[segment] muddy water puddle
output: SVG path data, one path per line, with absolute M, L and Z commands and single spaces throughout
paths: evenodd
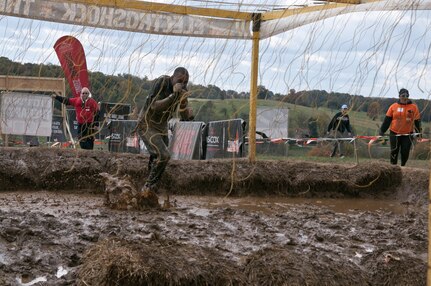
M 203 216 L 207 215 L 209 210 L 219 208 L 229 208 L 254 212 L 259 212 L 270 215 L 289 211 L 292 207 L 296 207 L 304 204 L 313 206 L 329 208 L 336 213 L 345 213 L 369 211 L 373 212 L 377 211 L 390 212 L 401 214 L 405 213 L 408 209 L 398 201 L 379 200 L 369 199 L 328 199 L 294 198 L 279 197 L 275 198 L 249 197 L 231 198 L 200 196 L 192 196 L 182 197 L 181 196 L 172 198 L 177 201 L 178 205 L 185 207 L 195 208 L 195 214 Z
M 286 212 L 293 208 L 304 204 L 312 206 L 328 208 L 336 213 L 347 213 L 368 211 L 373 212 L 377 211 L 392 212 L 398 214 L 402 214 L 407 212 L 408 208 L 397 201 L 356 198 L 346 199 L 309 198 L 267 197 L 230 197 L 200 196 L 170 196 L 170 200 L 180 209 L 185 208 L 191 213 L 201 216 L 207 216 L 211 210 L 221 208 L 227 208 L 252 212 L 258 212 L 270 215 Z M 82 192 L 66 192 L 62 193 L 45 191 L 31 192 L 0 192 L 0 208 L 4 210 L 13 209 L 19 209 L 21 205 L 25 205 L 26 209 L 39 210 L 52 215 L 79 211 L 84 207 L 88 215 L 99 215 L 104 202 L 104 198 L 102 194 L 94 194 Z M 159 202 L 162 203 L 166 196 L 159 194 Z

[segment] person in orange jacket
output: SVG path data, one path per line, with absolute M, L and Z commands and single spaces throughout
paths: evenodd
M 406 163 L 409 157 L 409 154 L 413 139 L 412 133 L 421 133 L 421 126 L 420 113 L 418 107 L 409 98 L 409 93 L 407 89 L 403 88 L 399 92 L 399 100 L 390 106 L 386 114 L 386 116 L 381 126 L 379 134 L 382 137 L 389 127 L 390 132 L 389 137 L 391 149 L 390 162 L 395 165 L 397 164 L 398 154 L 401 153 L 401 166 L 405 166 Z

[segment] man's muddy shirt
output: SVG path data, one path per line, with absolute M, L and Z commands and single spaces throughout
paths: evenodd
M 144 112 L 142 117 L 139 123 L 141 129 L 145 131 L 147 128 L 151 128 L 161 132 L 167 134 L 168 130 L 168 123 L 169 119 L 173 116 L 178 106 L 179 102 L 174 103 L 166 110 L 160 111 L 156 111 L 150 107 L 153 102 L 157 100 L 162 100 L 166 98 L 173 93 L 173 86 L 171 82 L 170 77 L 165 75 L 158 78 L 154 84 L 150 94 L 147 98 L 144 107 Z

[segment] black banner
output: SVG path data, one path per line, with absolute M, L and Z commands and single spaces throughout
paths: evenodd
M 140 142 L 138 134 L 131 134 L 137 123 L 137 120 L 111 120 L 108 125 L 109 135 L 109 141 L 108 145 L 109 151 L 114 152 L 140 153 Z
M 218 158 L 222 158 L 243 157 L 244 138 L 243 121 L 242 119 L 232 119 L 234 120 L 214 121 L 208 123 L 205 134 L 206 134 L 205 139 L 205 151 L 206 149 L 205 158 L 207 159 Z
M 176 123 L 174 128 L 172 140 L 170 146 L 171 158 L 180 160 L 183 159 L 188 160 L 192 159 L 199 160 L 203 158 L 202 138 L 203 132 L 204 122 L 183 122 L 181 121 Z
M 103 102 L 102 102 L 100 104 L 99 118 L 100 124 L 99 123 L 100 128 L 100 132 L 97 137 L 100 139 L 105 139 L 111 133 L 107 127 L 111 120 L 129 120 L 129 116 L 131 112 L 131 105 L 129 104 Z
M 33 136 L 23 135 L 23 138 L 24 142 L 26 145 L 31 147 L 38 146 L 40 145 L 39 138 L 38 136 Z
M 50 142 L 64 142 L 68 141 L 65 139 L 67 138 L 64 132 L 65 131 L 63 121 L 63 117 L 59 116 L 53 116 L 52 121 L 52 125 L 51 129 L 52 129 L 50 138 L 49 139 Z

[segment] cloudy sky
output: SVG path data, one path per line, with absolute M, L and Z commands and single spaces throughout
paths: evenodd
M 395 12 L 374 12 L 349 14 L 306 25 L 260 41 L 259 84 L 277 93 L 287 94 L 290 89 L 301 90 L 316 89 L 377 97 L 397 97 L 397 91 L 402 87 L 409 89 L 412 98 L 429 98 L 431 92 L 430 71 L 430 49 L 431 45 L 430 24 L 430 11 L 399 11 Z M 248 91 L 250 87 L 251 40 L 211 39 L 203 38 L 153 35 L 101 29 L 54 23 L 4 16 L 0 16 L 0 56 L 4 56 L 14 61 L 29 63 L 59 64 L 53 46 L 56 40 L 64 35 L 73 35 L 81 41 L 86 52 L 88 68 L 92 71 L 100 71 L 106 74 L 115 74 L 129 73 L 142 77 L 155 78 L 162 74 L 169 74 L 179 65 L 189 68 L 192 82 L 205 85 L 216 85 L 225 90 Z M 219 5 L 220 1 L 205 1 L 209 4 Z M 305 1 L 290 1 L 289 5 L 302 3 Z M 281 3 L 271 2 L 275 5 L 284 5 Z

